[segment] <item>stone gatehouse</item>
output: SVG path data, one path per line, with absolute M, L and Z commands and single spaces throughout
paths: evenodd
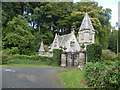
M 49 52 L 47 55 L 44 51 L 43 44 L 42 46 L 43 41 L 41 44 L 41 46 L 39 50 L 39 54 L 41 55 L 45 55 L 46 54 L 47 56 L 52 55 L 53 49 L 62 49 L 63 51 L 62 55 L 61 56 L 61 66 L 65 66 L 63 67 L 70 66 L 74 66 L 83 67 L 86 62 L 86 58 L 85 53 L 86 49 L 86 45 L 94 43 L 95 30 L 94 29 L 89 16 L 88 13 L 86 13 L 83 19 L 82 23 L 78 32 L 78 36 L 75 36 L 74 32 L 74 28 L 71 32 L 71 33 L 64 35 L 61 36 L 56 33 L 55 37 L 52 44 L 49 47 Z

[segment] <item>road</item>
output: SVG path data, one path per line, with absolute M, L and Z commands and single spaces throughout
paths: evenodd
M 60 70 L 62 70 L 65 68 L 49 67 L 13 67 L 3 66 L 2 69 L 2 88 L 64 88 L 60 83 L 60 82 L 56 75 L 56 72 Z

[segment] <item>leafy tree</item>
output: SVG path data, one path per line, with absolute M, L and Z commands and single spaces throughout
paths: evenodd
M 112 31 L 109 39 L 109 45 L 108 49 L 109 49 L 114 52 L 117 53 L 117 43 L 118 35 L 118 31 L 114 29 L 113 28 L 113 33 Z
M 7 24 L 7 27 L 3 29 L 3 37 L 4 35 L 3 40 L 3 44 L 5 49 L 6 48 L 18 47 L 20 51 L 20 54 L 26 54 L 25 50 L 26 50 L 30 51 L 31 45 L 31 43 L 34 38 L 34 37 L 31 32 L 32 28 L 32 27 L 29 26 L 27 20 L 23 19 L 22 16 L 19 15 L 18 17 L 14 17 L 11 22 L 10 20 Z
M 31 26 L 35 29 L 28 29 L 25 31 L 30 31 L 30 33 L 34 36 L 34 40 L 31 41 L 31 46 L 33 50 L 37 51 L 37 50 L 39 47 L 41 41 L 43 40 L 46 45 L 50 45 L 51 42 L 52 44 L 53 37 L 57 31 L 60 35 L 63 35 L 71 32 L 71 28 L 75 28 L 76 33 L 79 29 L 82 22 L 84 16 L 87 10 L 94 27 L 96 31 L 95 38 L 96 39 L 95 42 L 101 44 L 103 47 L 103 49 L 107 49 L 108 45 L 109 38 L 111 26 L 110 22 L 111 16 L 111 10 L 107 8 L 105 10 L 102 6 L 98 6 L 98 3 L 96 2 L 78 2 L 76 3 L 68 2 L 28 2 L 7 2 L 2 4 L 2 12 L 3 16 L 2 21 L 3 28 L 4 48 L 9 48 L 13 46 L 11 43 L 9 46 L 7 42 L 8 34 L 11 34 L 11 37 L 14 32 L 13 31 L 17 29 L 18 29 L 18 27 L 16 25 L 13 25 L 7 24 L 9 23 L 19 15 L 20 15 L 29 22 L 26 23 L 30 25 L 27 26 Z M 21 24 L 16 21 L 19 25 L 19 27 L 25 27 L 23 26 L 25 25 L 21 26 Z M 19 29 L 22 30 L 23 28 L 20 28 Z M 16 29 L 15 28 L 15 26 L 17 27 Z M 16 44 L 14 45 L 15 47 L 16 45 Z M 16 42 L 17 43 L 18 45 L 18 42 Z

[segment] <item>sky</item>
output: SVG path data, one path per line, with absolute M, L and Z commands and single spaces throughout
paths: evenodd
M 115 27 L 116 26 L 116 22 L 118 22 L 118 3 L 120 0 L 95 0 L 93 1 L 97 1 L 99 6 L 103 6 L 103 8 L 110 8 L 112 11 L 112 16 L 110 21 L 112 26 Z M 74 0 L 74 2 L 79 2 L 81 0 Z

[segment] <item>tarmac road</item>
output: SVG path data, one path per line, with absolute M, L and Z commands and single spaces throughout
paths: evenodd
M 60 82 L 55 73 L 60 70 L 62 70 L 65 68 L 49 67 L 13 67 L 3 66 L 2 69 L 2 88 L 64 88 L 60 83 Z

